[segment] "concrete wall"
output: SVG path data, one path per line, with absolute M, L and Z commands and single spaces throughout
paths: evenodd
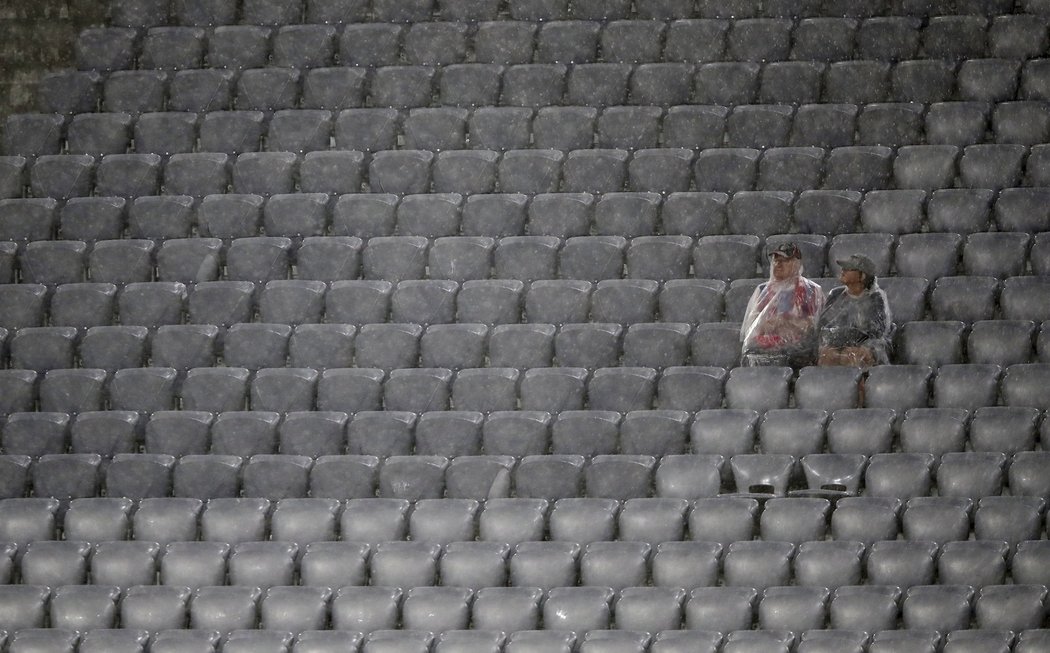
M 73 65 L 73 45 L 78 31 L 87 26 L 104 24 L 109 0 L 0 0 L 0 118 L 4 118 L 11 113 L 35 111 L 35 84 L 42 74 L 50 70 Z

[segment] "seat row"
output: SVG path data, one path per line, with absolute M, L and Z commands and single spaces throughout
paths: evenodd
M 244 415 L 227 414 L 213 425 L 211 454 L 118 454 L 105 459 L 99 454 L 44 454 L 34 463 L 28 455 L 4 454 L 5 492 L 17 498 L 30 486 L 35 496 L 68 499 L 101 496 L 103 489 L 110 497 L 257 497 L 274 499 L 312 497 L 342 499 L 372 497 L 449 500 L 452 513 L 476 512 L 478 499 L 513 496 L 518 505 L 540 505 L 526 500 L 580 497 L 626 500 L 659 496 L 672 512 L 685 510 L 688 498 L 717 496 L 723 487 L 722 474 L 732 477 L 724 486 L 761 499 L 788 494 L 817 499 L 798 499 L 793 515 L 816 540 L 825 535 L 809 526 L 826 521 L 831 500 L 859 493 L 866 498 L 906 499 L 930 496 L 953 499 L 950 513 L 966 522 L 969 505 L 960 507 L 958 499 L 977 501 L 991 497 L 1003 505 L 988 512 L 1004 510 L 1025 525 L 1034 519 L 1041 527 L 1045 499 L 1040 496 L 998 496 L 1003 491 L 1047 494 L 1047 453 L 1023 450 L 1011 458 L 1000 452 L 948 452 L 938 456 L 929 453 L 807 454 L 799 461 L 790 454 L 736 454 L 723 466 L 723 455 L 656 455 L 598 454 L 589 462 L 580 454 L 545 454 L 516 457 L 504 455 L 462 455 L 452 458 L 421 454 L 387 456 L 341 455 L 308 456 L 264 453 L 240 456 L 219 451 L 275 450 L 276 442 L 259 442 L 264 435 L 250 432 L 251 421 L 277 417 L 252 413 Z M 594 442 L 557 433 L 562 450 L 601 451 Z M 25 419 L 4 430 L 12 452 L 22 443 L 15 439 L 29 432 Z M 439 418 L 421 421 L 419 442 L 450 425 Z M 190 450 L 199 443 L 168 443 L 168 449 Z M 949 525 L 965 539 L 969 531 L 954 521 Z M 521 450 L 535 443 L 507 445 L 506 450 Z M 435 450 L 451 450 L 454 443 L 439 442 Z M 460 451 L 468 450 L 469 444 L 459 443 Z M 187 426 L 171 421 L 168 426 Z
M 74 498 L 66 503 L 62 540 L 55 535 L 60 501 L 52 498 L 13 498 L 1 500 L 5 584 L 14 578 L 10 561 L 42 541 L 55 555 L 42 555 L 41 575 L 72 566 L 74 575 L 46 578 L 22 575 L 23 582 L 56 585 L 84 583 L 92 553 L 97 564 L 104 547 L 112 562 L 137 557 L 133 577 L 102 577 L 102 564 L 95 565 L 94 583 L 119 585 L 154 584 L 159 548 L 173 542 L 201 540 L 212 544 L 180 545 L 189 550 L 183 559 L 216 560 L 204 566 L 208 575 L 194 583 L 183 578 L 160 582 L 193 585 L 226 584 L 229 548 L 247 541 L 273 558 L 288 557 L 288 564 L 254 564 L 256 570 L 270 567 L 289 576 L 269 581 L 270 585 L 293 584 L 292 570 L 311 549 L 359 559 L 324 573 L 312 574 L 312 584 L 369 584 L 368 574 L 351 570 L 366 564 L 370 547 L 388 545 L 431 558 L 427 580 L 394 582 L 372 576 L 371 584 L 406 586 L 433 585 L 437 558 L 443 545 L 461 541 L 479 564 L 483 556 L 497 555 L 521 544 L 547 558 L 548 582 L 524 583 L 545 586 L 577 585 L 577 570 L 604 559 L 602 585 L 625 586 L 649 583 L 687 587 L 715 585 L 736 549 L 740 559 L 774 557 L 784 576 L 763 585 L 791 585 L 790 563 L 810 559 L 809 569 L 794 569 L 797 584 L 833 587 L 863 582 L 910 586 L 936 582 L 938 562 L 956 561 L 941 568 L 940 582 L 980 586 L 1014 581 L 1045 584 L 1049 549 L 1043 536 L 1045 500 L 1037 497 L 994 496 L 973 500 L 957 497 L 845 497 L 833 504 L 823 498 L 726 496 L 689 500 L 682 498 L 559 498 L 436 499 L 354 498 L 342 501 L 324 498 L 229 498 L 153 497 L 135 501 L 125 498 Z M 693 568 L 673 574 L 648 573 L 652 558 L 667 549 L 684 556 Z M 497 578 L 464 584 L 469 587 L 503 585 L 506 579 Z M 419 562 L 401 565 L 405 574 L 420 574 Z M 958 575 L 960 560 L 968 560 L 970 580 Z M 811 562 L 828 560 L 823 578 Z M 897 558 L 897 564 L 875 571 L 876 563 Z M 105 543 L 127 540 L 139 543 L 114 546 Z M 622 573 L 629 577 L 615 582 L 609 577 Z M 302 584 L 311 580 L 302 568 Z M 612 552 L 623 564 L 608 560 Z
M 1050 188 L 1008 188 L 997 193 L 991 189 L 875 190 L 867 192 L 824 190 L 780 191 L 674 192 L 664 196 L 651 192 L 496 194 L 423 193 L 400 196 L 388 193 L 347 193 L 335 197 L 319 192 L 206 194 L 202 197 L 169 194 L 132 197 L 72 197 L 63 202 L 53 198 L 0 198 L 0 239 L 21 243 L 57 239 L 91 242 L 127 238 L 161 241 L 197 236 L 227 240 L 265 235 L 298 239 L 328 235 L 366 239 L 397 235 L 434 239 L 463 235 L 485 240 L 447 240 L 444 247 L 489 244 L 491 238 L 531 235 L 562 239 L 597 234 L 611 243 L 638 237 L 662 235 L 704 239 L 713 235 L 733 246 L 756 250 L 763 241 L 793 238 L 802 244 L 808 274 L 819 276 L 827 265 L 826 242 L 860 245 L 872 249 L 879 275 L 890 272 L 896 235 L 905 235 L 910 248 L 920 243 L 938 250 L 938 270 L 951 266 L 933 277 L 955 274 L 960 246 L 968 274 L 1001 277 L 1023 275 L 1030 266 L 1035 275 L 1048 276 L 1046 223 L 1050 218 Z M 706 162 L 726 173 L 744 160 L 726 149 Z M 744 252 L 745 273 L 707 273 L 705 278 L 745 278 L 754 274 L 754 251 Z M 14 252 L 10 243 L 0 244 L 0 279 L 9 280 Z M 357 251 L 361 245 L 344 238 L 313 242 Z M 306 158 L 303 170 L 330 157 Z M 356 267 L 342 276 L 317 277 L 323 280 L 345 279 Z M 423 241 L 401 240 L 402 245 L 414 242 L 425 250 Z M 929 276 L 909 274 L 906 266 L 897 276 Z M 794 165 L 792 156 L 785 156 L 783 163 Z M 418 255 L 409 258 L 418 268 Z M 545 241 L 506 240 L 510 243 Z
M 714 541 L 672 540 L 656 543 L 620 539 L 577 541 L 578 536 L 594 535 L 565 524 L 575 506 L 565 499 L 550 513 L 552 540 L 499 541 L 499 507 L 482 513 L 480 541 L 437 540 L 433 537 L 465 530 L 461 525 L 435 534 L 432 523 L 436 512 L 424 501 L 407 521 L 402 514 L 391 539 L 376 524 L 380 512 L 370 513 L 352 501 L 345 512 L 359 514 L 364 523 L 345 529 L 354 536 L 337 538 L 332 507 L 316 506 L 313 515 L 328 518 L 313 533 L 332 535 L 326 540 L 280 540 L 275 537 L 295 523 L 295 500 L 286 500 L 273 513 L 274 540 L 226 541 L 207 536 L 202 541 L 96 540 L 40 540 L 0 545 L 5 585 L 129 587 L 138 586 L 247 586 L 265 589 L 296 584 L 305 587 L 398 587 L 459 586 L 479 591 L 486 587 L 571 586 L 623 588 L 648 585 L 689 589 L 714 586 L 767 588 L 794 583 L 805 592 L 859 585 L 913 588 L 936 584 L 958 600 L 971 601 L 973 595 L 964 591 L 1007 583 L 1046 585 L 1049 550 L 1046 540 L 1018 541 L 1013 548 L 1003 540 L 943 538 L 940 543 L 916 537 L 886 541 L 819 540 L 793 543 L 769 539 L 735 541 L 724 545 Z M 205 535 L 229 535 L 213 524 L 223 502 L 216 499 L 201 515 Z M 75 501 L 67 519 L 74 526 L 91 513 L 84 512 L 85 498 Z M 924 504 L 905 510 L 905 524 L 923 510 Z M 616 529 L 613 516 L 597 512 L 609 522 L 590 527 Z M 778 512 L 778 503 L 792 500 L 779 499 L 770 501 L 769 513 Z M 624 518 L 627 532 L 639 526 Z M 300 506 L 299 519 L 312 515 Z M 764 525 L 761 532 L 778 530 Z
M 110 325 L 157 327 L 184 324 L 229 326 L 254 321 L 295 327 L 323 322 L 331 326 L 313 327 L 349 343 L 354 333 L 337 334 L 348 327 L 387 323 L 418 324 L 425 328 L 457 323 L 448 335 L 479 341 L 479 348 L 467 357 L 478 364 L 453 363 L 446 367 L 480 367 L 489 326 L 525 323 L 536 325 L 528 329 L 505 329 L 549 342 L 555 334 L 546 326 L 592 322 L 625 326 L 655 322 L 684 324 L 680 335 L 666 333 L 663 339 L 684 340 L 689 336 L 689 324 L 742 321 L 751 293 L 764 280 L 752 278 L 725 281 L 706 279 L 670 279 L 662 284 L 652 279 L 613 279 L 594 281 L 543 279 L 526 284 L 514 279 L 452 281 L 408 279 L 395 284 L 384 280 L 277 280 L 255 284 L 249 281 L 149 282 L 69 282 L 50 286 L 37 283 L 0 284 L 0 294 L 9 310 L 0 321 L 12 339 L 16 330 L 46 326 L 86 329 Z M 911 326 L 915 333 L 928 333 L 943 344 L 939 357 L 948 357 L 944 362 L 965 362 L 963 343 L 970 338 L 968 327 L 997 318 L 1003 324 L 979 326 L 982 340 L 989 329 L 1010 338 L 994 351 L 972 351 L 970 362 L 1033 362 L 1033 338 L 1049 315 L 1045 277 L 1011 277 L 1002 283 L 989 276 L 953 276 L 936 279 L 931 293 L 925 278 L 893 277 L 882 279 L 897 326 L 926 319 L 962 324 Z M 148 335 L 144 330 L 126 329 L 103 337 L 141 341 Z M 828 292 L 839 284 L 836 278 L 815 279 Z M 127 360 L 142 361 L 141 353 L 129 353 Z M 140 254 L 138 247 L 110 249 Z M 54 331 L 47 339 L 71 337 Z M 509 367 L 549 366 L 548 362 Z M 109 362 L 86 366 L 114 368 Z M 1037 338 L 1036 351 L 1044 348 Z
M 70 629 L 23 629 L 12 632 L 0 631 L 0 642 L 9 641 L 12 651 L 35 650 L 40 647 L 72 653 L 142 653 L 147 645 L 154 653 L 177 653 L 188 649 L 227 653 L 289 652 L 338 653 L 373 653 L 390 650 L 423 652 L 520 653 L 539 651 L 550 653 L 594 653 L 614 649 L 631 653 L 734 653 L 760 646 L 761 650 L 788 653 L 797 641 L 797 650 L 809 653 L 840 651 L 862 651 L 912 650 L 917 646 L 935 650 L 942 640 L 950 651 L 995 651 L 1021 653 L 1039 653 L 1047 643 L 1047 630 L 1023 630 L 1015 636 L 1012 631 L 990 630 L 954 630 L 943 635 L 930 631 L 885 630 L 872 634 L 858 630 L 810 630 L 793 633 L 789 631 L 744 630 L 725 633 L 695 630 L 641 631 L 617 630 L 564 631 L 548 630 L 527 630 L 508 632 L 493 630 L 449 630 L 437 633 L 417 630 L 379 630 L 366 634 L 350 631 L 307 631 L 237 630 L 226 632 L 203 630 L 175 629 L 161 630 L 152 635 L 144 629 L 96 629 L 80 632 Z
M 1002 152 L 999 157 L 1016 168 L 1017 179 L 1028 148 L 1048 142 L 1050 114 L 1043 101 L 840 104 L 751 104 L 744 100 L 733 107 L 705 103 L 677 104 L 665 110 L 657 106 L 548 106 L 541 108 L 483 106 L 475 109 L 448 107 L 408 109 L 327 107 L 319 109 L 275 105 L 265 109 L 242 106 L 205 108 L 206 112 L 180 111 L 77 113 L 70 118 L 59 113 L 17 113 L 6 119 L 4 154 L 32 157 L 65 152 L 97 156 L 127 153 L 170 155 L 197 151 L 235 154 L 261 150 L 304 152 L 338 149 L 370 152 L 403 149 L 443 150 L 468 148 L 501 151 L 521 149 L 577 150 L 594 147 L 623 150 L 800 147 L 951 145 L 959 148 L 979 144 L 1016 146 L 973 150 Z M 1038 180 L 1046 177 L 1045 154 L 1034 162 L 1029 176 Z
M 415 0 L 408 2 L 351 0 L 332 4 L 314 0 L 249 0 L 238 11 L 238 4 L 232 0 L 204 2 L 197 0 L 120 0 L 113 3 L 110 19 L 113 25 L 144 28 L 168 24 L 195 26 L 229 25 L 239 22 L 251 25 L 292 25 L 302 22 L 339 24 L 375 21 L 402 23 L 426 22 L 432 19 L 467 21 L 490 21 L 508 17 L 514 20 L 544 21 L 569 19 L 586 20 L 663 20 L 697 18 L 794 18 L 829 16 L 844 16 L 857 19 L 887 16 L 890 21 L 958 14 L 981 16 L 992 16 L 1014 12 L 1014 3 L 1002 0 L 960 3 L 944 0 L 918 2 L 877 0 L 863 5 L 835 0 L 814 3 L 772 2 L 757 6 L 749 2 L 721 2 L 709 0 L 643 0 L 639 2 L 578 0 L 539 1 L 535 0 Z M 1016 10 L 1037 15 L 1048 13 L 1038 0 L 1024 0 Z
M 611 650 L 642 653 L 649 651 L 733 652 L 757 650 L 788 653 L 797 639 L 803 651 L 875 651 L 938 650 L 943 636 L 953 651 L 1009 651 L 1017 633 L 1015 652 L 1041 651 L 1048 633 L 1040 629 L 1046 588 L 1040 585 L 998 585 L 976 591 L 966 586 L 920 586 L 904 591 L 896 587 L 845 586 L 835 591 L 795 587 L 674 589 L 632 586 L 618 591 L 606 587 L 498 588 L 421 587 L 406 589 L 383 587 L 304 588 L 284 585 L 271 588 L 204 586 L 199 588 L 134 586 L 123 591 L 112 587 L 5 587 L 4 607 L 11 611 L 12 650 L 96 651 L 139 651 L 151 640 L 150 651 L 220 650 L 226 653 L 245 651 L 451 651 L 492 652 L 505 651 L 590 652 Z M 32 624 L 51 621 L 63 624 L 46 630 Z
M 1001 383 L 1006 406 L 998 406 L 998 366 L 948 365 L 931 381 L 928 374 L 906 388 L 885 387 L 900 378 L 879 373 L 866 409 L 857 409 L 859 373 L 804 369 L 793 392 L 797 407 L 788 408 L 789 389 L 783 371 L 760 375 L 714 368 L 670 367 L 659 376 L 651 368 L 601 368 L 590 376 L 581 368 L 536 368 L 523 373 L 506 368 L 464 369 L 452 381 L 447 369 L 394 370 L 386 379 L 379 369 L 264 368 L 254 374 L 243 368 L 192 368 L 180 377 L 168 367 L 123 369 L 110 377 L 101 369 L 52 370 L 41 376 L 29 370 L 0 370 L 0 386 L 5 392 L 1 413 L 8 418 L 1 431 L 6 453 L 32 455 L 71 451 L 106 455 L 136 452 L 144 443 L 146 452 L 180 455 L 212 452 L 245 455 L 260 453 L 407 455 L 417 453 L 448 455 L 623 454 L 748 453 L 754 450 L 801 455 L 824 451 L 871 454 L 899 449 L 907 452 L 996 451 L 1010 453 L 1034 449 L 1040 438 L 1046 445 L 1050 423 L 1040 426 L 1042 405 L 1028 392 L 1045 379 L 1025 366 L 1011 366 Z M 419 400 L 410 394 L 428 381 L 438 396 Z M 757 399 L 744 384 L 751 382 L 777 396 Z M 136 395 L 136 381 L 160 394 L 151 400 Z M 215 425 L 210 414 L 226 415 Z
M 508 196 L 505 202 L 521 205 L 537 195 L 635 196 L 639 209 L 655 215 L 662 199 L 670 195 L 729 194 L 760 192 L 777 213 L 776 220 L 790 222 L 791 204 L 795 204 L 798 225 L 816 233 L 846 233 L 855 227 L 865 197 L 890 192 L 909 197 L 920 213 L 901 216 L 898 221 L 924 219 L 922 207 L 929 196 L 931 214 L 940 203 L 965 211 L 959 226 L 964 233 L 987 229 L 994 213 L 1007 230 L 1042 230 L 1045 213 L 1016 215 L 1034 200 L 1045 202 L 1045 162 L 1050 146 L 1027 158 L 1028 173 L 1023 175 L 1026 146 L 989 144 L 960 148 L 949 145 L 904 146 L 895 154 L 890 148 L 861 146 L 834 148 L 828 152 L 817 147 L 737 148 L 706 149 L 699 154 L 677 148 L 640 150 L 633 154 L 621 149 L 547 150 L 513 150 L 502 154 L 489 150 L 386 150 L 372 155 L 342 150 L 311 152 L 301 158 L 290 152 L 249 152 L 232 157 L 221 153 L 180 153 L 166 161 L 157 154 L 109 154 L 99 158 L 84 154 L 42 155 L 26 166 L 23 157 L 6 157 L 0 162 L 5 199 L 78 200 L 101 195 L 107 201 L 186 203 L 186 199 L 225 194 L 264 196 L 307 195 L 282 201 L 303 204 L 311 213 L 294 226 L 320 236 L 330 196 L 381 195 L 377 201 L 362 197 L 353 202 L 384 201 L 388 195 L 440 194 L 429 202 L 451 202 L 449 210 L 458 214 L 464 196 Z M 821 220 L 813 203 L 835 214 Z M 758 225 L 767 231 L 774 225 Z
M 252 25 L 252 18 L 245 16 L 239 26 L 158 26 L 145 28 L 98 27 L 82 30 L 75 41 L 76 66 L 83 70 L 109 71 L 130 69 L 249 68 L 273 65 L 303 68 L 408 64 L 430 66 L 475 62 L 490 64 L 708 62 L 712 61 L 781 62 L 787 60 L 841 61 L 855 58 L 888 61 L 923 59 L 955 61 L 988 57 L 1023 61 L 1047 55 L 1048 43 L 1046 16 L 1007 13 L 992 17 L 973 15 L 936 16 L 925 20 L 898 16 L 858 20 L 850 17 L 790 18 L 745 18 L 656 20 L 560 19 L 472 21 L 372 22 L 346 24 L 298 24 L 298 15 L 284 24 Z
M 44 646 L 52 650 L 86 653 L 141 653 L 147 647 L 157 653 L 176 653 L 190 647 L 194 650 L 220 651 L 226 653 L 289 652 L 348 653 L 387 651 L 396 646 L 399 651 L 418 651 L 488 653 L 518 653 L 536 651 L 559 653 L 606 651 L 609 646 L 631 653 L 711 653 L 747 650 L 752 646 L 763 646 L 765 650 L 788 652 L 797 639 L 799 650 L 808 652 L 884 650 L 896 646 L 934 646 L 941 640 L 928 631 L 883 631 L 870 635 L 864 631 L 812 630 L 795 634 L 785 631 L 732 631 L 723 636 L 720 632 L 683 630 L 648 632 L 620 630 L 598 630 L 582 632 L 530 630 L 506 633 L 493 630 L 450 630 L 438 633 L 414 630 L 380 630 L 366 635 L 350 631 L 302 631 L 297 636 L 290 632 L 262 630 L 215 631 L 179 629 L 162 630 L 151 636 L 147 630 L 123 629 L 95 629 L 82 632 L 66 629 L 26 629 L 11 632 L 0 631 L 0 642 L 10 641 L 12 649 L 19 651 Z M 1046 630 L 1024 630 L 1015 639 L 1013 631 L 957 630 L 944 634 L 944 643 L 954 651 L 1013 651 L 1017 653 L 1036 653 L 1046 644 Z

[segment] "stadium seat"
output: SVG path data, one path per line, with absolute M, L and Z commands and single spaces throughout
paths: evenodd
M 225 584 L 227 569 L 227 561 L 232 547 L 224 542 L 193 542 L 174 542 L 167 545 L 160 560 L 160 584 L 168 586 L 182 586 L 194 589 L 204 586 Z
M 162 545 L 177 541 L 190 541 L 197 537 L 199 516 L 203 508 L 203 500 L 192 498 L 169 498 L 167 499 L 144 499 L 139 502 L 139 508 L 132 516 L 132 532 L 135 539 L 140 541 L 155 542 Z
M 561 455 L 525 456 L 514 471 L 515 492 L 517 496 L 525 498 L 539 498 L 551 500 L 567 497 L 579 496 L 579 489 L 582 483 L 583 456 L 563 454 Z
M 158 194 L 160 186 L 160 157 L 156 154 L 112 154 L 104 156 L 95 172 L 95 193 L 106 196 L 133 197 Z M 42 165 L 42 158 L 33 169 L 31 176 L 31 186 L 36 189 L 35 175 Z M 69 194 L 63 189 L 56 189 L 45 194 L 51 196 L 62 197 Z M 91 171 L 85 171 L 89 176 Z
M 971 529 L 972 500 L 962 497 L 936 496 L 938 497 L 916 497 L 909 500 L 902 515 L 902 521 L 905 538 L 909 540 L 923 540 L 936 542 L 941 545 L 951 541 L 966 540 Z
M 240 489 L 240 473 L 243 461 L 239 456 L 208 454 L 188 454 L 181 457 L 175 467 L 173 481 L 173 496 L 206 499 L 217 497 L 232 497 L 237 495 Z
M 440 324 L 430 325 L 420 339 L 421 364 L 425 367 L 444 367 L 457 371 L 461 369 L 482 367 L 485 357 L 486 343 L 490 330 L 483 324 L 477 324 L 472 320 L 463 319 L 461 324 Z M 502 366 L 496 363 L 496 367 Z
M 436 584 L 437 559 L 441 551 L 440 545 L 421 542 L 398 541 L 380 543 L 373 550 L 370 562 L 370 578 L 373 586 L 392 587 L 422 587 Z
M 157 562 L 161 546 L 155 542 L 131 541 L 97 542 L 92 555 L 91 577 L 95 585 L 126 587 L 149 584 L 155 581 L 158 568 Z
M 92 549 L 91 544 L 86 542 L 66 541 L 42 541 L 28 544 L 22 554 L 19 567 L 22 583 L 26 585 L 39 585 L 56 587 L 66 585 L 82 585 L 86 583 L 87 577 L 88 558 Z

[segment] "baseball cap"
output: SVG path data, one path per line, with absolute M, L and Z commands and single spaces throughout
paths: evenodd
M 785 242 L 780 244 L 770 251 L 769 256 L 781 256 L 787 258 L 792 258 L 801 259 L 801 252 L 798 246 L 792 242 Z
M 875 276 L 875 263 L 869 258 L 860 254 L 853 254 L 846 258 L 835 260 L 842 270 L 854 270 L 859 271 L 870 277 Z

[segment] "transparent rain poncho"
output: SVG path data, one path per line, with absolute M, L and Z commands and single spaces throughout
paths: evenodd
M 795 367 L 811 364 L 815 361 L 817 344 L 816 333 L 817 320 L 824 303 L 824 294 L 819 285 L 802 276 L 801 265 L 798 274 L 787 279 L 776 280 L 771 269 L 769 280 L 756 288 L 749 301 L 741 327 L 741 333 L 743 364 L 747 366 L 764 365 L 785 365 Z
M 839 349 L 851 347 L 864 347 L 870 350 L 875 364 L 888 364 L 889 352 L 893 329 L 892 315 L 884 292 L 874 280 L 871 286 L 855 296 L 849 294 L 844 286 L 837 287 L 830 292 L 818 321 L 819 346 Z

